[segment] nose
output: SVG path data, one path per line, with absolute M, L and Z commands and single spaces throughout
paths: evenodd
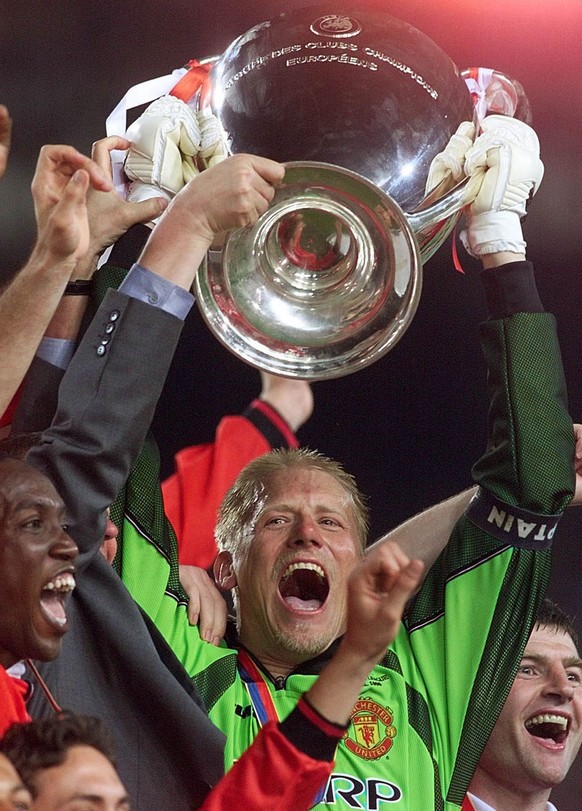
M 51 549 L 51 555 L 65 561 L 74 561 L 80 552 L 76 544 L 67 532 L 63 530 L 58 540 L 53 545 Z
M 106 526 L 104 536 L 104 541 L 114 541 L 117 539 L 119 532 L 117 525 L 111 520 L 108 513 L 107 517 Z
M 574 684 L 568 679 L 568 674 L 561 663 L 556 663 L 550 670 L 544 692 L 546 696 L 553 696 L 557 697 L 562 701 L 571 701 L 574 694 Z
M 294 546 L 315 546 L 320 547 L 323 543 L 321 531 L 316 521 L 308 516 L 299 516 L 293 529 L 293 533 L 290 537 L 290 544 Z

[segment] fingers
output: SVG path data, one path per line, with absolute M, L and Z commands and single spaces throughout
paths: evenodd
M 392 599 L 402 599 L 406 602 L 419 584 L 424 570 L 424 564 L 419 560 L 410 560 L 397 543 L 391 542 L 383 544 L 374 552 L 368 556 L 370 571 L 374 578 L 374 590 L 380 596 L 388 596 Z
M 345 644 L 358 656 L 371 661 L 379 661 L 386 649 L 397 636 L 407 601 L 411 598 L 422 580 L 425 565 L 419 560 L 410 560 L 396 542 L 383 542 L 373 547 L 354 570 L 348 583 L 348 611 Z
M 8 108 L 4 105 L 0 105 L 0 178 L 3 176 L 6 170 L 11 141 L 12 127 L 12 120 L 9 114 Z
M 168 200 L 162 197 L 155 197 L 139 202 L 125 203 L 124 210 L 126 218 L 126 223 L 128 228 L 139 223 L 148 223 L 157 219 L 168 206 Z
M 247 154 L 239 154 L 228 158 L 196 176 L 175 196 L 168 218 L 174 223 L 178 218 L 191 221 L 190 233 L 203 237 L 211 243 L 216 235 L 238 228 L 253 225 L 269 206 L 275 194 L 275 185 L 284 178 L 285 169 L 283 165 L 271 160 Z
M 445 179 L 450 178 L 453 182 L 457 182 L 463 177 L 465 156 L 474 141 L 475 133 L 475 126 L 470 120 L 461 123 L 450 139 L 444 150 L 436 155 L 429 168 L 429 173 L 426 185 L 427 192 L 439 186 Z
M 257 156 L 249 156 L 254 169 L 265 182 L 270 186 L 275 186 L 279 184 L 283 181 L 285 174 L 285 169 L 284 165 L 273 160 Z
M 275 194 L 276 187 L 283 181 L 285 173 L 285 167 L 281 164 L 274 161 L 256 156 L 251 156 L 251 162 L 257 175 L 255 186 L 256 191 L 262 199 L 259 211 L 260 214 L 264 213 L 268 208 L 272 201 Z
M 272 201 L 275 194 L 275 187 L 283 181 L 285 173 L 285 169 L 283 165 L 274 161 L 257 156 L 243 155 L 237 155 L 230 159 L 234 171 L 238 170 L 240 174 L 238 180 L 240 187 L 238 194 L 241 203 L 240 212 L 243 225 L 252 224 L 267 210 Z M 235 161 L 239 162 L 235 167 Z
M 62 261 L 76 261 L 82 258 L 87 252 L 89 243 L 89 230 L 86 203 L 90 179 L 88 173 L 81 169 L 75 172 L 58 202 L 52 210 L 44 232 L 45 248 L 50 251 L 52 255 Z
M 414 593 L 421 582 L 424 571 L 424 564 L 419 560 L 414 559 L 401 567 L 396 571 L 391 571 L 382 593 L 389 596 L 394 606 L 398 606 L 401 613 L 409 599 Z
M 201 638 L 214 645 L 219 645 L 224 636 L 226 630 L 227 614 L 227 608 L 225 600 L 219 592 L 215 590 L 211 595 L 205 595 L 205 598 L 200 607 L 199 629 Z
M 189 598 L 188 615 L 190 623 L 194 625 L 198 624 L 201 638 L 212 644 L 218 645 L 222 639 L 226 630 L 227 612 L 227 607 L 224 599 L 205 570 L 192 566 L 180 565 L 180 580 Z
M 128 149 L 131 144 L 127 139 L 120 136 L 109 136 L 96 141 L 92 146 L 91 156 L 93 160 L 100 168 L 108 178 L 111 178 L 111 153 L 114 149 L 123 151 Z
M 34 178 L 32 183 L 33 187 L 51 181 L 55 175 L 60 175 L 65 178 L 70 177 L 79 169 L 83 169 L 88 173 L 91 186 L 97 190 L 110 191 L 113 187 L 111 179 L 107 176 L 99 165 L 91 159 L 79 152 L 74 147 L 67 145 L 46 145 L 41 148 Z

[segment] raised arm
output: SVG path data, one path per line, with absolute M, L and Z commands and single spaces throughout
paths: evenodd
M 79 545 L 87 551 L 102 538 L 105 512 L 122 486 L 149 427 L 181 327 L 181 319 L 162 308 L 173 303 L 184 313 L 191 306 L 192 298 L 188 292 L 200 262 L 217 233 L 251 223 L 266 209 L 274 193 L 272 183 L 281 180 L 285 171 L 279 163 L 240 154 L 198 176 L 177 195 L 152 233 L 133 278 L 128 277 L 119 293 L 111 291 L 89 328 L 61 384 L 58 416 L 46 436 L 51 443 L 31 452 L 39 466 L 48 466 L 50 474 L 76 520 Z M 152 286 L 161 307 L 151 306 Z M 75 453 L 64 452 L 72 446 Z
M 528 200 L 539 184 L 543 171 L 536 134 L 522 122 L 491 115 L 483 123 L 483 131 L 466 156 L 467 171 L 484 175 L 481 189 L 467 213 L 463 240 L 470 253 L 481 260 L 488 318 L 479 329 L 488 372 L 489 408 L 487 449 L 472 471 L 479 489 L 454 529 L 446 549 L 427 574 L 423 585 L 406 610 L 407 639 L 401 639 L 400 667 L 409 679 L 420 666 L 423 676 L 420 687 L 439 731 L 438 760 L 444 793 L 449 801 L 461 805 L 467 784 L 513 680 L 522 650 L 531 629 L 548 582 L 551 544 L 559 518 L 572 496 L 574 443 L 554 318 L 543 310 L 536 288 L 532 265 L 525 260 L 525 244 L 520 222 Z
M 71 277 L 75 283 L 67 288 L 45 333 L 46 337 L 73 341 L 77 339 L 79 331 L 92 288 L 91 280 L 97 268 L 99 257 L 104 250 L 115 243 L 123 234 L 136 224 L 148 222 L 158 217 L 166 207 L 167 201 L 163 196 L 153 197 L 141 202 L 129 202 L 122 198 L 112 186 L 106 192 L 97 192 L 90 187 L 87 196 L 87 212 L 89 228 L 89 241 L 84 255 L 79 258 Z M 124 138 L 113 136 L 97 140 L 92 146 L 92 159 L 108 180 L 112 183 L 110 154 L 112 150 L 128 148 L 129 144 Z M 43 216 L 37 205 L 38 215 Z
M 32 185 L 38 229 L 37 239 L 29 261 L 13 279 L 0 297 L 0 353 L 3 359 L 0 387 L 0 413 L 4 412 L 22 380 L 43 335 L 54 313 L 78 260 L 86 253 L 89 242 L 89 229 L 87 215 L 87 194 L 90 186 L 101 193 L 111 188 L 110 182 L 95 163 L 69 146 L 44 146 L 40 153 Z

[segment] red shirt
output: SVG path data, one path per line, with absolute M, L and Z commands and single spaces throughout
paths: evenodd
M 0 737 L 2 737 L 8 728 L 14 723 L 29 722 L 31 719 L 27 711 L 25 700 L 29 692 L 30 687 L 28 683 L 19 678 L 11 677 L 2 666 L 0 669 Z

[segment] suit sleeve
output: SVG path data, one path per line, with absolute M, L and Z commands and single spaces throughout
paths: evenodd
M 111 505 L 131 470 L 151 422 L 182 327 L 181 319 L 110 289 L 88 328 L 61 383 L 57 410 L 52 425 L 44 432 L 41 446 L 31 449 L 28 460 L 50 477 L 69 510 L 71 534 L 83 554 L 93 554 L 98 550 L 105 525 L 105 509 Z

